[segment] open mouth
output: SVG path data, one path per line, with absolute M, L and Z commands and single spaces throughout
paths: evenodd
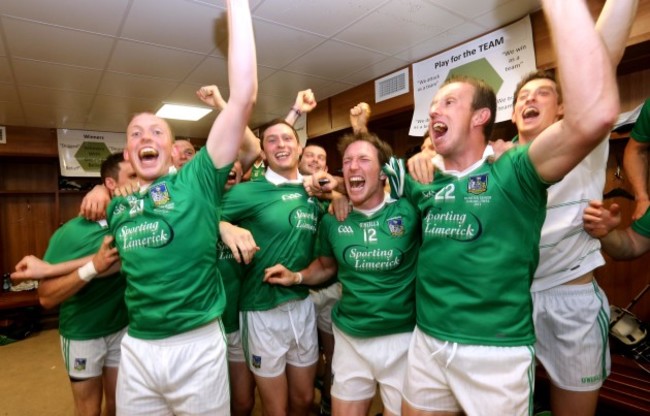
M 435 136 L 440 136 L 444 135 L 447 131 L 449 127 L 445 124 L 441 122 L 435 122 L 432 127 L 433 132 L 437 135 Z
M 537 109 L 533 107 L 529 107 L 525 109 L 522 114 L 523 119 L 526 119 L 536 117 L 540 114 L 538 109 Z
M 350 189 L 362 189 L 365 184 L 365 179 L 359 176 L 354 176 L 350 178 L 349 178 L 348 182 L 349 182 Z
M 285 159 L 289 158 L 290 154 L 289 152 L 279 152 L 275 154 L 275 158 L 279 161 L 285 160 Z
M 235 180 L 236 178 L 236 172 L 234 171 L 230 171 L 229 175 L 228 173 L 228 178 L 229 182 L 231 180 Z
M 141 161 L 147 162 L 151 162 L 156 160 L 157 159 L 159 154 L 157 150 L 153 148 L 147 147 L 140 150 L 138 155 Z

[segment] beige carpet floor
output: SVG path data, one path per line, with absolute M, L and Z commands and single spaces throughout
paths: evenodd
M 33 334 L 24 340 L 0 347 L 0 416 L 70 416 L 74 415 L 72 396 L 60 351 L 58 330 L 49 329 Z M 381 407 L 379 399 L 375 397 L 370 414 L 375 415 Z M 262 415 L 260 404 L 258 398 L 253 416 Z M 315 403 L 313 415 L 317 414 L 317 407 Z M 317 391 L 316 400 L 320 399 Z

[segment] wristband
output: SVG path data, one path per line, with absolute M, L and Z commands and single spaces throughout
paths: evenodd
M 295 112 L 298 117 L 300 117 L 302 115 L 302 111 L 300 111 L 300 109 L 295 107 L 295 106 L 291 108 L 291 111 Z
M 298 272 L 296 273 L 298 277 L 298 281 L 293 284 L 297 285 L 302 284 L 303 280 L 303 276 L 302 273 Z
M 93 261 L 92 260 L 87 263 L 79 268 L 78 270 L 78 274 L 80 279 L 86 282 L 90 282 L 98 274 L 94 265 Z

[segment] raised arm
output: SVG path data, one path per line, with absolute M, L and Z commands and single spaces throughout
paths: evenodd
M 350 109 L 350 121 L 354 134 L 363 133 L 367 133 L 368 129 L 367 125 L 371 114 L 371 109 L 369 105 L 365 102 L 361 102 L 355 106 Z
M 242 171 L 247 171 L 252 165 L 259 155 L 261 150 L 260 141 L 247 125 L 244 131 L 243 141 L 238 153 L 238 158 L 242 166 Z M 215 85 L 203 86 L 197 93 L 198 96 L 204 103 L 213 107 L 220 112 L 227 106 L 227 102 L 223 98 L 217 86 Z
M 256 52 L 250 10 L 247 0 L 228 0 L 228 71 L 230 96 L 227 106 L 218 114 L 209 134 L 206 144 L 207 150 L 211 157 L 215 167 L 220 168 L 233 162 L 236 158 L 240 149 L 246 127 L 256 99 L 257 89 Z M 202 92 L 198 92 L 199 97 Z
M 607 19 L 620 17 L 627 20 L 615 21 L 621 31 L 606 47 L 599 33 L 595 30 L 594 23 L 584 1 L 570 0 L 542 0 L 544 12 L 550 28 L 557 57 L 559 81 L 563 89 L 564 118 L 543 131 L 530 147 L 530 157 L 541 177 L 550 182 L 559 180 L 574 167 L 606 137 L 617 117 L 619 110 L 618 93 L 615 75 L 615 65 L 612 61 L 612 57 L 616 57 L 618 48 L 623 48 L 633 19 L 636 1 L 625 0 L 619 3 L 628 8 L 608 6 Z
M 285 119 L 286 122 L 293 126 L 298 119 L 302 114 L 306 114 L 313 110 L 317 106 L 317 102 L 315 98 L 314 94 L 311 89 L 307 89 L 298 92 L 294 105 L 291 108 Z

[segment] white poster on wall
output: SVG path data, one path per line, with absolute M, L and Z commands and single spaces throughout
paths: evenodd
M 123 151 L 125 144 L 125 133 L 101 132 L 80 130 L 58 129 L 57 134 L 58 149 L 60 164 L 61 176 L 76 177 L 100 177 L 100 165 L 110 154 Z
M 530 17 L 526 16 L 519 21 L 438 55 L 413 64 L 414 103 L 415 107 L 409 134 L 415 136 L 423 136 L 428 127 L 429 117 L 429 107 L 434 96 L 442 83 L 451 75 L 467 75 L 483 79 L 495 90 L 497 97 L 497 107 L 496 122 L 511 119 L 513 93 L 522 76 L 536 69 L 532 29 Z

